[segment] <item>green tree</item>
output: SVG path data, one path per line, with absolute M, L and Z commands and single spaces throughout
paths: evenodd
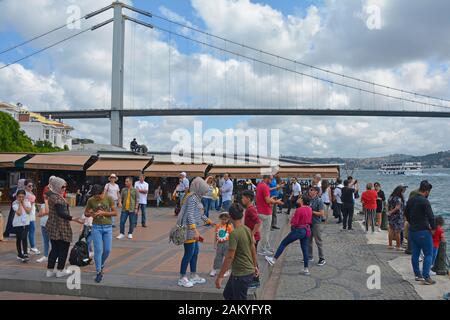
M 32 140 L 21 130 L 18 122 L 10 115 L 4 112 L 0 112 L 0 152 L 34 152 L 35 148 L 33 145 Z

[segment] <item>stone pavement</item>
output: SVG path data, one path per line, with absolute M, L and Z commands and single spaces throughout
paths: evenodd
M 215 289 L 214 278 L 209 277 L 215 253 L 213 248 L 214 230 L 210 227 L 202 227 L 200 232 L 206 241 L 201 245 L 198 266 L 198 273 L 207 279 L 207 284 L 188 289 L 177 286 L 180 262 L 183 254 L 183 247 L 169 244 L 168 239 L 169 230 L 176 224 L 176 218 L 173 214 L 173 208 L 148 208 L 147 212 L 149 219 L 148 228 L 139 227 L 135 230 L 133 240 L 119 240 L 115 239 L 119 232 L 118 228 L 114 228 L 112 252 L 106 264 L 104 280 L 101 284 L 94 283 L 95 269 L 93 264 L 82 268 L 81 283 L 81 290 L 68 290 L 64 280 L 55 278 L 49 279 L 45 278 L 46 264 L 39 264 L 35 262 L 41 255 L 32 257 L 29 263 L 23 264 L 16 259 L 15 238 L 10 238 L 0 242 L 0 292 L 4 291 L 23 292 L 68 296 L 89 297 L 103 299 L 222 299 L 222 290 Z M 78 238 L 81 226 L 73 222 L 72 227 L 74 231 L 74 243 Z M 260 256 L 262 266 L 263 280 L 269 277 L 268 268 Z M 40 228 L 38 228 L 36 236 L 38 249 L 42 250 Z M 255 298 L 261 295 L 262 289 L 249 291 L 250 297 Z M 81 216 L 82 208 L 73 208 L 70 213 L 76 217 Z M 278 242 L 281 235 L 280 230 L 270 233 Z M 218 221 L 218 213 L 214 210 L 210 215 L 214 222 Z M 8 212 L 7 208 L 2 207 L 3 213 Z
M 330 222 L 323 226 L 324 251 L 327 264 L 322 267 L 317 266 L 317 256 L 315 262 L 310 267 L 311 276 L 299 274 L 303 268 L 302 257 L 299 244 L 295 243 L 289 246 L 285 253 L 284 262 L 275 265 L 272 278 L 265 293 L 264 298 L 269 299 L 294 300 L 364 300 L 368 299 L 411 300 L 420 299 L 413 286 L 407 281 L 389 265 L 388 261 L 395 259 L 400 254 L 389 249 L 385 246 L 368 245 L 365 233 L 356 221 L 353 231 L 341 231 L 341 225 L 336 224 L 332 217 Z M 381 273 L 381 289 L 368 290 L 367 281 L 370 276 L 367 272 L 367 268 L 373 265 L 379 266 Z M 314 246 L 314 254 L 317 255 L 317 248 Z

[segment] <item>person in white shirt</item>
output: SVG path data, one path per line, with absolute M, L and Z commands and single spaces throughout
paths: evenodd
M 139 206 L 142 215 L 141 220 L 142 227 L 146 228 L 147 227 L 146 222 L 147 222 L 146 211 L 148 194 L 149 190 L 149 186 L 147 182 L 145 182 L 145 175 L 141 174 L 138 181 L 135 182 L 135 187 L 139 193 Z M 136 217 L 136 225 L 138 219 Z
M 319 196 L 323 195 L 322 194 L 322 181 L 321 174 L 315 174 L 313 178 L 312 185 L 314 187 L 318 187 L 320 190 Z
M 336 184 L 337 182 L 337 185 L 333 192 L 335 200 L 334 204 L 333 205 L 333 213 L 334 217 L 338 219 L 338 224 L 342 223 L 342 200 L 341 200 L 343 184 L 341 179 L 337 179 Z
M 324 216 L 322 217 L 322 221 L 325 222 L 327 221 L 331 207 L 331 199 L 332 201 L 331 188 L 330 184 L 327 180 L 323 180 L 322 183 L 322 188 L 321 186 L 322 193 L 321 198 L 324 204 L 325 209 L 324 212 Z
M 302 190 L 301 191 L 301 186 L 298 182 L 297 178 L 292 178 L 291 181 L 291 191 L 290 200 L 288 204 L 288 209 L 287 213 L 289 216 L 292 207 L 298 208 L 296 207 L 298 207 L 297 203 L 298 199 L 301 194 Z
M 34 186 L 32 181 L 30 180 L 26 180 L 25 182 L 26 200 L 30 201 L 31 207 L 31 211 L 29 216 L 30 218 L 29 230 L 28 234 L 28 238 L 30 246 L 30 252 L 37 255 L 41 253 L 40 252 L 36 247 L 35 235 L 36 223 L 36 197 L 33 192 L 33 190 Z
M 28 242 L 27 238 L 29 230 L 31 208 L 31 204 L 26 198 L 26 192 L 23 190 L 19 190 L 16 195 L 16 199 L 13 203 L 12 208 L 15 213 L 12 224 L 16 235 L 17 258 L 23 262 L 29 261 L 28 250 Z
M 224 181 L 223 185 L 221 189 L 223 208 L 224 211 L 228 212 L 229 208 L 231 207 L 232 201 L 233 187 L 233 183 L 231 179 L 230 180 L 230 176 L 228 173 L 224 175 Z
M 109 179 L 109 183 L 106 184 L 104 190 L 106 195 L 110 197 L 114 201 L 115 207 L 121 208 L 122 207 L 120 193 L 120 188 L 118 184 L 115 182 L 119 179 L 118 178 L 114 173 L 110 175 Z M 112 217 L 112 224 L 114 228 L 115 226 L 115 217 Z

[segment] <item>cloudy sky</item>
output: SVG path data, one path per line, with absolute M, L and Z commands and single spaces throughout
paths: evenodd
M 369 81 L 424 94 L 450 99 L 450 18 L 450 2 L 446 0 L 415 1 L 407 0 L 285 0 L 281 1 L 229 0 L 126 0 L 127 3 L 189 26 L 281 56 Z M 401 108 L 396 103 L 378 96 L 358 94 L 342 87 L 313 80 L 310 75 L 350 85 L 356 85 L 347 80 L 271 57 L 170 24 L 158 18 L 151 19 L 127 13 L 162 28 L 253 58 L 249 60 L 201 45 L 157 29 L 152 30 L 127 22 L 125 69 L 125 108 L 170 108 L 186 106 L 217 108 L 313 107 L 318 108 Z M 176 129 L 183 128 L 192 131 L 194 120 L 202 121 L 204 129 L 280 129 L 280 150 L 282 154 L 317 157 L 324 156 L 361 157 L 403 153 L 420 155 L 450 149 L 448 119 L 430 119 L 311 117 L 260 117 L 193 117 L 127 118 L 125 122 L 125 142 L 135 137 L 155 150 L 170 150 L 175 143 L 170 136 Z M 0 100 L 12 103 L 20 102 L 32 110 L 94 109 L 110 107 L 112 25 L 92 32 L 87 32 L 70 41 L 0 71 Z M 13 45 L 65 23 L 78 8 L 82 16 L 109 4 L 108 0 L 89 1 L 85 0 L 0 0 L 0 51 Z M 0 67 L 81 30 L 64 28 L 43 38 L 0 56 Z M 73 136 L 93 139 L 99 143 L 109 143 L 109 119 L 67 121 L 76 128 Z M 83 29 L 110 18 L 111 11 L 89 20 L 82 20 L 79 27 Z M 254 59 L 283 66 L 299 73 L 287 72 L 258 63 Z M 373 11 L 378 10 L 380 20 L 373 20 Z

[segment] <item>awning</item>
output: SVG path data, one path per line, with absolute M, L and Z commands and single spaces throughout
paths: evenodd
M 150 177 L 178 177 L 181 172 L 186 172 L 188 177 L 205 177 L 205 172 L 208 168 L 208 164 L 179 164 L 179 165 L 171 163 L 153 163 L 144 172 L 145 176 Z
M 127 159 L 100 159 L 87 169 L 86 174 L 88 176 L 108 176 L 113 173 L 119 176 L 137 176 L 141 174 L 150 161 L 149 159 L 141 159 L 137 160 Z
M 256 179 L 261 177 L 266 174 L 270 174 L 270 167 L 262 167 L 240 166 L 214 166 L 208 173 L 208 175 L 222 175 L 226 173 L 230 174 L 232 179 Z
M 54 154 L 42 154 L 36 155 L 32 158 L 25 162 L 25 168 L 28 169 L 51 170 L 77 171 L 84 171 L 84 167 L 91 157 L 87 155 L 61 155 L 56 153 Z
M 280 167 L 278 174 L 281 178 L 285 178 L 294 177 L 302 179 L 311 179 L 316 174 L 320 174 L 322 178 L 327 179 L 337 179 L 339 176 L 339 166 L 304 166 L 298 165 L 300 166 L 294 166 Z
M 14 168 L 15 166 L 15 162 L 27 156 L 27 154 L 21 153 L 3 153 L 1 154 L 0 155 L 0 168 Z

